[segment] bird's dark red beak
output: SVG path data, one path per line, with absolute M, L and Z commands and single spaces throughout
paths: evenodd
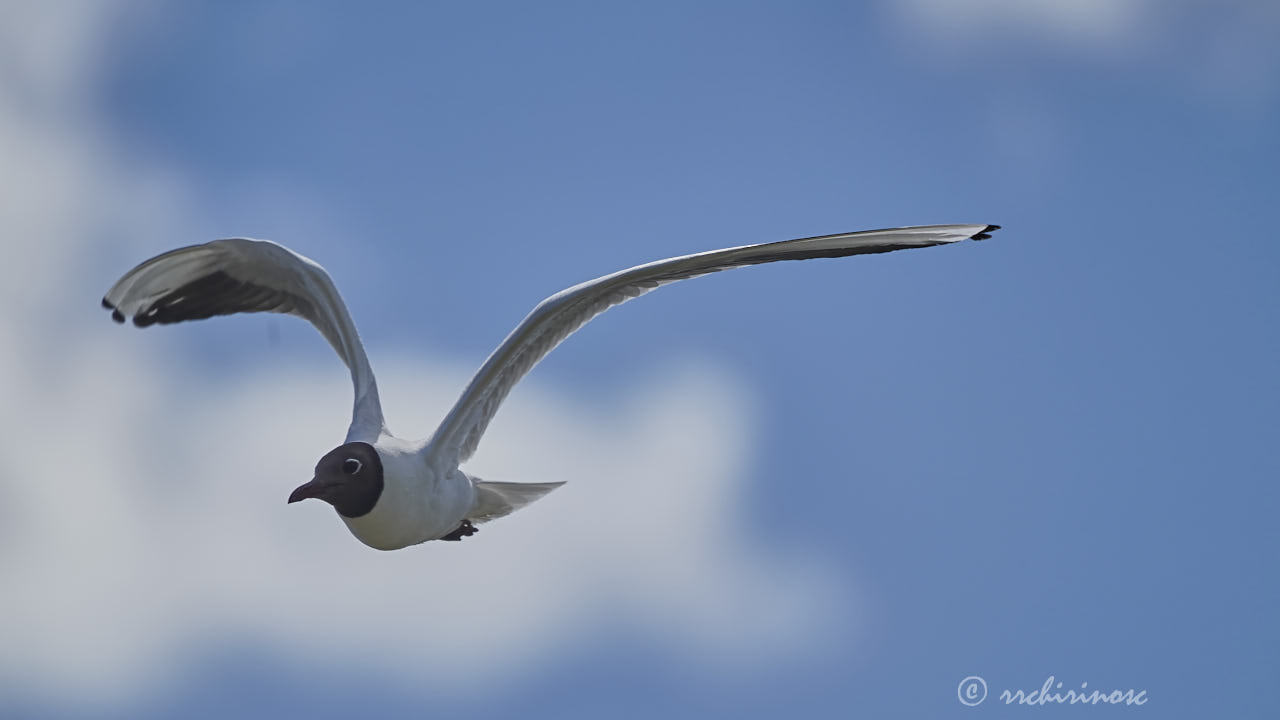
M 300 486 L 293 491 L 288 499 L 288 503 L 294 503 L 306 499 L 319 497 L 324 493 L 327 488 L 318 478 L 314 478 L 313 480 Z

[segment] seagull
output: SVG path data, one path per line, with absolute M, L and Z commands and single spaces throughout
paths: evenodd
M 130 317 L 138 328 L 241 313 L 268 312 L 297 315 L 313 324 L 349 368 L 354 390 L 352 417 L 344 443 L 319 458 L 313 479 L 292 491 L 288 503 L 313 498 L 329 503 L 356 538 L 376 550 L 395 550 L 433 540 L 457 541 L 477 532 L 476 525 L 510 514 L 559 487 L 561 482 L 525 483 L 485 481 L 463 472 L 459 466 L 472 456 L 491 419 L 516 383 L 563 340 L 605 310 L 670 283 L 733 268 L 782 261 L 880 253 L 989 238 L 997 224 L 920 226 L 846 233 L 727 248 L 660 260 L 596 278 L 554 294 L 537 305 L 485 361 L 433 435 L 421 441 L 407 441 L 391 434 L 384 420 L 375 378 L 353 321 L 329 274 L 317 263 L 275 242 L 243 238 L 223 239 L 173 250 L 145 261 L 126 273 L 101 300 L 118 324 Z

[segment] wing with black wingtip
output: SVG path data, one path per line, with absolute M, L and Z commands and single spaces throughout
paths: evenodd
M 723 249 L 657 261 L 610 274 L 561 291 L 540 303 L 487 359 L 427 445 L 437 461 L 446 466 L 468 459 L 474 452 L 484 432 L 501 403 L 516 383 L 542 358 L 573 332 L 611 307 L 640 296 L 666 284 L 732 268 L 775 262 L 881 253 L 989 238 L 998 225 L 977 224 L 919 226 L 838 234 Z
M 130 316 L 137 327 L 182 322 L 238 313 L 269 312 L 295 315 L 311 322 L 333 347 L 350 370 L 355 392 L 352 422 L 347 441 L 359 440 L 370 442 L 385 428 L 374 376 L 355 327 L 345 305 L 326 271 L 319 264 L 271 241 L 234 238 L 176 249 L 145 261 L 125 274 L 107 293 L 101 302 L 121 324 Z

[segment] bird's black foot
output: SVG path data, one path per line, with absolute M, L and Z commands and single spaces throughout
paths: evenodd
M 443 536 L 438 540 L 451 541 L 459 541 L 463 538 L 477 533 L 478 529 L 468 520 L 464 520 L 460 526 L 449 534 Z

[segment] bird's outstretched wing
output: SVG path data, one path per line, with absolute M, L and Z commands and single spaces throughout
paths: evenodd
M 847 233 L 731 248 L 672 258 L 630 268 L 564 290 L 540 302 L 488 358 L 427 445 L 434 458 L 446 465 L 467 460 L 474 452 L 488 424 L 513 386 L 543 357 L 584 324 L 611 307 L 647 293 L 661 285 L 722 270 L 777 261 L 843 257 L 946 244 L 968 239 L 985 239 L 1000 226 L 978 224 L 925 226 Z
M 383 429 L 384 423 L 374 376 L 350 314 L 326 271 L 318 264 L 278 244 L 267 241 L 237 238 L 220 240 L 170 251 L 146 261 L 126 273 L 106 294 L 102 302 L 118 323 L 131 316 L 136 327 L 203 319 L 219 315 L 253 312 L 272 312 L 296 315 L 310 321 L 334 348 L 350 370 L 355 394 L 353 417 L 347 440 L 373 441 Z

